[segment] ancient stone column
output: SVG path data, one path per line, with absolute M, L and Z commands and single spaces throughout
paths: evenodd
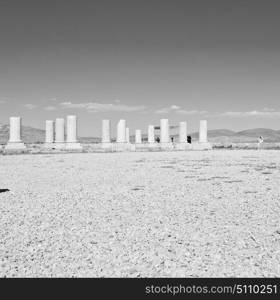
M 160 122 L 160 141 L 162 144 L 166 143 L 170 143 L 169 126 L 169 120 L 167 119 L 161 119 Z
M 142 135 L 141 130 L 136 130 L 135 133 L 135 144 L 141 144 L 142 142 Z
M 67 117 L 67 143 L 76 143 L 77 141 L 77 117 L 74 115 L 70 115 L 68 116 Z
M 22 150 L 26 149 L 26 147 L 21 140 L 21 118 L 19 117 L 10 117 L 10 133 L 9 140 L 5 148 L 5 149 L 10 150 Z
M 180 122 L 179 127 L 179 143 L 187 143 L 187 122 Z
M 46 124 L 45 139 L 45 143 L 46 143 L 50 144 L 54 142 L 54 121 L 50 120 L 46 120 Z
M 149 125 L 148 128 L 148 143 L 151 144 L 155 143 L 155 142 L 154 126 L 153 125 Z
M 130 136 L 129 129 L 130 128 L 126 127 L 126 143 L 130 143 Z
M 111 136 L 111 124 L 110 120 L 109 120 L 105 119 L 107 120 L 102 120 L 102 142 L 101 147 L 108 150 L 109 149 L 113 150 L 112 149 Z
M 12 143 L 18 143 L 22 142 L 21 139 L 21 118 L 19 117 L 11 117 L 10 120 L 10 133 L 9 142 Z
M 66 149 L 71 150 L 77 150 L 82 148 L 80 144 L 77 140 L 77 117 L 74 115 L 70 115 L 68 116 L 67 117 L 67 130 Z
M 55 122 L 55 143 L 59 144 L 64 143 L 64 139 L 65 131 L 64 133 L 65 127 L 64 129 L 65 123 L 63 118 L 57 118 Z
M 119 143 L 126 143 L 126 120 L 121 119 L 118 123 L 117 126 L 117 138 L 116 142 Z
M 200 120 L 199 136 L 199 142 L 202 143 L 206 143 L 208 142 L 207 137 L 207 121 L 205 120 Z
M 102 120 L 102 144 L 111 143 L 111 133 L 110 133 L 111 131 L 110 120 Z

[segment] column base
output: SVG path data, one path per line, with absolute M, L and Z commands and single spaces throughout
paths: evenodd
M 70 143 L 72 142 L 68 142 L 68 144 L 66 141 L 65 145 L 65 149 L 68 150 L 81 150 L 83 149 L 80 143 L 76 142 Z
M 65 143 L 63 142 L 55 142 L 54 144 L 53 142 L 53 147 L 52 148 L 59 150 L 64 150 L 65 148 Z
M 149 152 L 150 151 L 159 151 L 161 147 L 160 143 L 153 142 L 155 143 L 149 143 L 147 144 Z
M 174 147 L 173 143 L 169 142 L 171 143 L 160 143 L 160 149 L 163 150 L 173 150 L 174 148 Z
M 133 151 L 133 146 L 132 144 L 124 143 L 113 143 L 112 146 L 112 151 L 117 152 Z
M 136 151 L 142 151 L 146 149 L 147 149 L 147 145 L 142 143 L 136 143 L 134 144 L 135 150 Z
M 192 150 L 212 150 L 212 145 L 208 142 L 199 142 L 197 143 L 193 143 L 192 146 Z
M 21 142 L 8 142 L 6 146 L 5 145 L 5 150 L 12 151 L 23 151 L 27 149 L 25 144 Z
M 110 142 L 106 143 L 108 142 L 104 143 L 101 143 L 101 148 L 104 149 L 112 149 L 112 145 L 114 145 Z
M 175 150 L 180 150 L 178 151 L 182 150 L 181 151 L 187 150 L 191 150 L 192 148 L 192 144 L 186 143 L 186 142 L 184 143 L 179 143 L 175 144 Z
M 55 147 L 55 143 L 44 143 L 43 147 L 46 149 L 54 149 Z

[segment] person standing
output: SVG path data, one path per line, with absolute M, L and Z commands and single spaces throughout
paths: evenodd
M 260 150 L 263 142 L 264 142 L 264 140 L 262 136 L 261 135 L 258 139 L 258 150 Z

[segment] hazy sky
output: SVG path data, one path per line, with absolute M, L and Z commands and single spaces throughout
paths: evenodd
M 101 135 L 101 119 L 108 118 L 112 120 L 112 131 L 114 135 L 117 120 L 125 117 L 131 130 L 139 128 L 146 132 L 148 124 L 159 125 L 159 118 L 169 118 L 172 125 L 186 119 L 190 131 L 197 131 L 199 119 L 207 119 L 209 129 L 222 128 L 237 130 L 258 127 L 280 129 L 280 2 L 267 0 L 203 0 L 131 0 L 127 1 L 119 0 L 84 0 L 28 1 L 0 0 L 0 123 L 8 123 L 8 116 L 22 115 L 24 125 L 44 128 L 45 120 L 76 113 L 79 119 L 79 134 L 85 136 Z

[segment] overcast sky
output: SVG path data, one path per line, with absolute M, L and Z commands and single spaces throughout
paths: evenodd
M 119 0 L 60 0 L 28 1 L 0 0 L 0 123 L 8 123 L 8 116 L 22 115 L 24 125 L 43 128 L 45 120 L 76 113 L 79 123 L 79 134 L 85 136 L 98 136 L 101 132 L 101 119 L 108 118 L 112 120 L 112 131 L 114 135 L 117 120 L 125 117 L 131 130 L 138 128 L 146 131 L 149 124 L 159 125 L 159 118 L 169 118 L 172 125 L 186 120 L 190 131 L 197 131 L 199 119 L 207 119 L 209 129 L 224 128 L 239 130 L 258 127 L 280 129 L 280 2 L 267 0 L 204 0 L 131 0 L 127 1 Z

